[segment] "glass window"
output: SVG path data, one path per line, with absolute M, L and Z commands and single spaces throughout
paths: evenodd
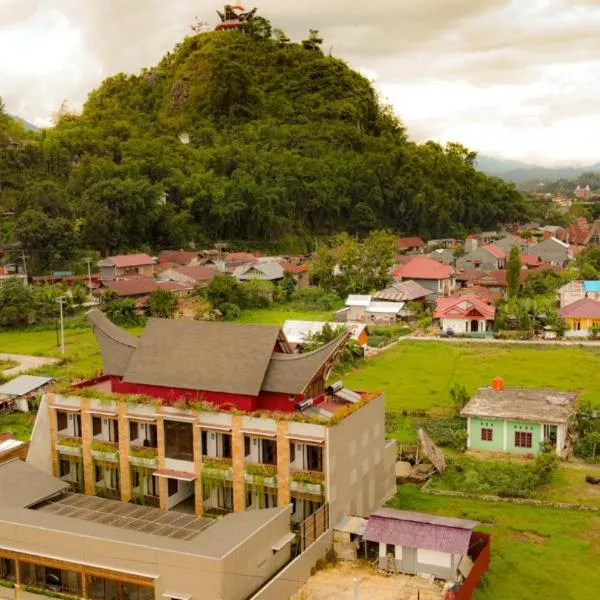
M 515 431 L 515 447 L 524 448 L 532 448 L 532 433 L 523 431 Z
M 81 596 L 81 574 L 73 571 L 38 565 L 23 561 L 21 563 L 21 580 L 23 584 L 51 590 L 58 593 L 71 594 Z
M 165 438 L 165 457 L 180 460 L 193 461 L 194 454 L 193 449 L 193 425 L 190 423 L 165 420 L 164 424 Z
M 493 429 L 491 428 L 482 428 L 481 431 L 481 440 L 484 441 L 493 441 Z
M 16 570 L 15 561 L 11 559 L 5 558 L 0 558 L 0 579 L 7 581 L 15 581 Z

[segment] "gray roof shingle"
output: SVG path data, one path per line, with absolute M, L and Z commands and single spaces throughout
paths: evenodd
M 279 327 L 256 325 L 245 325 L 184 320 L 150 319 L 122 378 L 127 382 L 175 388 L 240 394 L 256 396 L 259 392 L 280 331 Z

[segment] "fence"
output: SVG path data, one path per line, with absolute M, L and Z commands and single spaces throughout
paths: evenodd
M 329 529 L 329 505 L 326 503 L 317 510 L 300 524 L 298 532 L 299 550 L 302 553 Z
M 490 558 L 490 535 L 485 533 L 473 532 L 471 539 L 468 553 L 473 562 L 473 566 L 469 574 L 458 590 L 447 592 L 445 600 L 471 600 L 472 595 L 478 584 L 489 568 Z

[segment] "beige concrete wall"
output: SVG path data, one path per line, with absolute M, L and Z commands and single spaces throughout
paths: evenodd
M 380 396 L 368 403 L 336 425 L 328 428 L 326 449 L 328 468 L 326 486 L 327 499 L 330 505 L 330 526 L 332 527 L 345 515 L 367 516 L 376 509 L 393 494 L 394 488 L 389 487 L 394 473 L 394 465 L 390 463 L 390 457 L 395 454 L 395 443 L 386 443 L 384 423 L 385 419 L 384 396 Z
M 44 394 L 40 403 L 33 430 L 29 449 L 26 462 L 27 462 L 45 473 L 52 474 L 53 465 L 52 462 L 52 448 L 50 428 L 50 411 L 48 407 L 50 399 L 55 395 L 52 394 Z
M 283 511 L 235 548 L 231 553 L 222 559 L 212 559 L 184 552 L 137 546 L 133 544 L 78 535 L 71 532 L 53 531 L 29 525 L 22 525 L 0 521 L 0 549 L 4 548 L 80 565 L 86 565 L 144 576 L 156 577 L 155 588 L 157 600 L 163 595 L 190 596 L 204 600 L 244 600 L 263 584 L 290 559 L 290 545 L 278 552 L 273 552 L 272 548 L 289 530 L 290 508 Z
M 272 545 L 289 533 L 289 527 L 291 512 L 291 504 L 287 510 L 283 511 L 226 557 L 224 561 L 224 573 L 235 573 L 236 577 L 225 577 L 223 584 L 222 600 L 229 600 L 246 599 L 268 581 L 271 576 L 282 568 L 290 560 L 290 544 L 278 552 L 273 552 Z M 288 597 L 280 596 L 281 600 Z
M 300 587 L 311 577 L 311 570 L 319 559 L 324 557 L 333 544 L 332 530 L 330 529 L 319 538 L 302 554 L 295 559 L 275 576 L 272 580 L 253 596 L 249 600 L 284 600 L 289 598 L 300 589 Z

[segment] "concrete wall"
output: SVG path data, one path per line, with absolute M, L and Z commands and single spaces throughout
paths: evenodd
M 276 572 L 286 565 L 290 558 L 290 543 L 276 553 L 271 547 L 289 533 L 289 528 L 291 509 L 291 505 L 283 512 L 226 557 L 224 561 L 224 573 L 235 573 L 235 577 L 225 577 L 223 584 L 223 591 L 222 600 L 230 600 L 245 599 L 255 592 Z
M 395 443 L 386 443 L 384 423 L 384 395 L 381 395 L 327 431 L 327 445 L 328 467 L 326 484 L 327 498 L 330 505 L 330 525 L 334 526 L 345 515 L 367 516 L 376 509 L 388 498 L 395 493 L 395 478 L 394 463 L 390 464 L 391 457 L 395 457 Z
M 491 419 L 468 417 L 468 448 L 496 451 L 502 451 L 504 447 L 504 419 Z M 492 441 L 481 440 L 481 428 L 492 429 Z
M 190 553 L 139 546 L 122 542 L 98 539 L 69 532 L 53 531 L 45 528 L 41 536 L 39 526 L 21 525 L 0 521 L 0 550 L 4 548 L 62 561 L 78 566 L 87 565 L 127 573 L 155 577 L 155 596 L 157 600 L 163 595 L 191 596 L 203 600 L 244 600 L 262 585 L 288 561 L 290 556 L 290 545 L 275 553 L 272 548 L 289 530 L 289 509 L 277 515 L 222 559 L 207 558 Z
M 471 332 L 471 319 L 443 318 L 441 321 L 441 329 L 444 331 L 452 330 L 456 333 L 467 333 Z M 478 332 L 485 332 L 487 325 L 485 320 L 478 320 Z
M 46 473 L 52 474 L 52 462 L 51 439 L 48 404 L 48 394 L 43 394 L 38 410 L 32 433 L 31 440 L 26 462 Z
M 312 569 L 318 560 L 324 557 L 333 544 L 332 530 L 330 529 L 315 541 L 304 553 L 297 557 L 249 600 L 286 600 L 299 590 L 302 585 L 310 578 Z

